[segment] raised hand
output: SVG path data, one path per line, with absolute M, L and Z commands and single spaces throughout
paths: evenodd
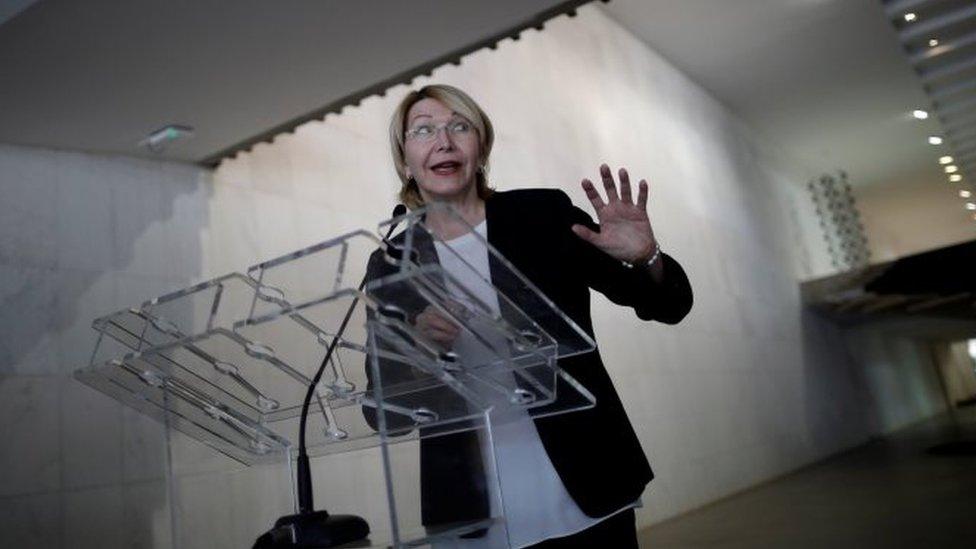
M 625 168 L 619 169 L 620 189 L 619 194 L 609 167 L 604 163 L 599 169 L 607 197 L 606 203 L 590 180 L 584 178 L 581 184 L 597 215 L 599 226 L 599 232 L 595 232 L 582 225 L 573 225 L 572 229 L 576 235 L 617 259 L 631 263 L 637 263 L 648 260 L 658 248 L 647 213 L 648 185 L 644 179 L 639 182 L 636 202 L 633 201 L 629 176 Z

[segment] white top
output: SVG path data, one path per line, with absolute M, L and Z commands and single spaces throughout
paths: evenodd
M 498 501 L 503 502 L 508 534 L 507 540 L 504 527 L 492 527 L 484 537 L 436 543 L 436 548 L 487 548 L 525 547 L 550 538 L 570 535 L 590 527 L 616 513 L 635 506 L 637 501 L 601 518 L 592 518 L 583 513 L 567 491 L 546 452 L 533 421 L 525 410 L 506 412 L 505 421 L 496 421 L 493 411 L 491 430 L 501 493 L 499 499 L 496 486 L 489 481 L 492 516 L 499 516 Z M 491 280 L 487 249 L 481 240 L 470 233 L 444 243 L 434 242 L 441 266 L 497 314 L 499 310 L 498 298 L 491 285 L 485 282 Z M 462 357 L 468 352 L 480 349 L 467 334 L 461 333 L 453 348 Z M 486 467 L 490 475 L 490 446 L 485 433 L 481 433 L 482 446 Z M 487 225 L 485 220 L 474 229 L 482 238 L 487 241 Z

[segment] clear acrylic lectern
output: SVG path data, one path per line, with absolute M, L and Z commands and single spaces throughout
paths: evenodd
M 558 367 L 556 359 L 593 350 L 594 341 L 488 244 L 483 235 L 445 206 L 434 204 L 381 224 L 377 233 L 355 231 L 235 273 L 221 276 L 94 320 L 99 337 L 89 365 L 76 371 L 76 379 L 164 423 L 168 433 L 168 477 L 173 544 L 180 547 L 248 546 L 277 516 L 295 511 L 293 464 L 302 399 L 350 306 L 354 311 L 315 391 L 306 435 L 314 478 L 316 508 L 364 517 L 370 524 L 370 537 L 343 547 L 451 547 L 488 536 L 505 546 L 505 516 L 492 442 L 492 430 L 501 424 L 593 407 L 594 397 Z M 422 321 L 433 316 L 453 326 L 450 342 Z M 394 225 L 400 230 L 390 240 L 380 238 Z M 204 452 L 201 442 L 223 455 Z

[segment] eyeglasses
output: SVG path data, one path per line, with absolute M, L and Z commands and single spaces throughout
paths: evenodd
M 432 141 L 442 129 L 452 136 L 463 136 L 468 134 L 474 130 L 473 125 L 466 120 L 453 120 L 439 125 L 427 124 L 418 125 L 405 132 L 405 137 L 412 140 L 424 142 Z

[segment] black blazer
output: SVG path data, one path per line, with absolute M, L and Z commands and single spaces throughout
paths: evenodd
M 598 228 L 584 211 L 572 205 L 567 195 L 559 190 L 534 189 L 493 193 L 486 201 L 487 240 L 590 336 L 593 332 L 590 310 L 590 287 L 602 293 L 614 303 L 633 308 L 638 318 L 672 324 L 679 322 L 692 308 L 692 290 L 681 265 L 664 253 L 661 257 L 665 271 L 663 283 L 655 283 L 644 270 L 630 268 L 577 237 L 569 228 L 576 223 Z M 566 489 L 585 514 L 592 517 L 603 516 L 635 501 L 654 475 L 596 348 L 591 352 L 560 360 L 558 364 L 596 397 L 595 408 L 535 419 L 539 437 Z M 483 476 L 477 436 L 469 432 L 421 440 L 421 487 L 424 525 L 432 525 L 487 516 L 488 506 L 484 487 L 469 480 Z M 378 249 L 371 257 L 365 278 L 372 280 L 390 273 L 393 269 Z M 375 416 L 366 408 L 367 420 L 375 426 Z M 496 264 L 490 266 L 495 281 Z

